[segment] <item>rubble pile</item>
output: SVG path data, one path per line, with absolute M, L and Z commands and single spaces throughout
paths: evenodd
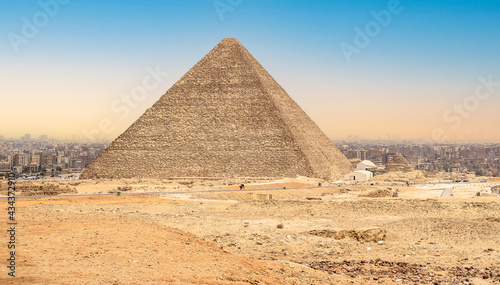
M 56 195 L 72 193 L 77 193 L 76 188 L 69 187 L 68 185 L 62 186 L 52 184 L 48 184 L 36 185 L 32 183 L 25 182 L 23 183 L 18 183 L 16 186 L 16 190 L 19 191 L 21 196 L 34 196 L 45 195 L 49 196 Z
M 389 188 L 385 189 L 381 189 L 375 190 L 366 194 L 362 195 L 359 196 L 361 197 L 377 198 L 390 197 L 397 197 L 398 191 L 399 190 L 392 191 L 392 188 Z
M 495 186 L 491 188 L 491 192 L 494 194 L 500 195 L 500 185 L 496 185 L 498 186 Z
M 384 240 L 387 234 L 386 230 L 378 228 L 372 228 L 374 229 L 358 230 L 341 230 L 337 231 L 333 230 L 313 230 L 309 232 L 309 234 L 326 238 L 332 238 L 338 240 L 349 238 L 357 241 L 370 242 L 379 242 Z
M 337 262 L 327 261 L 314 261 L 306 264 L 311 268 L 324 271 L 333 274 L 346 275 L 352 278 L 365 278 L 373 280 L 380 280 L 389 279 L 395 282 L 422 284 L 467 284 L 471 278 L 481 278 L 493 282 L 500 282 L 500 269 L 495 267 L 489 267 L 482 269 L 477 269 L 472 266 L 468 267 L 457 267 L 445 268 L 438 266 L 423 265 L 404 262 L 384 261 L 380 259 L 374 260 L 348 261 Z

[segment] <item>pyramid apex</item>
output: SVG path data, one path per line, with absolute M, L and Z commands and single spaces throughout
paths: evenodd
M 225 38 L 221 40 L 220 44 L 236 44 L 234 43 L 240 44 L 240 42 L 235 38 Z

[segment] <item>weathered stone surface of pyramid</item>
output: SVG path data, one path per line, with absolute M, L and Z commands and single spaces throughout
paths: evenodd
M 385 170 L 388 172 L 394 172 L 398 171 L 407 172 L 411 171 L 411 167 L 409 165 L 408 161 L 400 154 L 396 154 L 396 155 L 392 157 L 390 161 L 387 164 Z
M 248 177 L 259 178 L 272 178 L 305 176 L 326 179 L 338 179 L 351 170 L 350 163 L 328 138 L 245 48 L 236 39 L 228 38 L 223 40 L 174 85 L 164 95 L 92 162 L 80 178 L 183 178 L 187 177 L 232 178 Z

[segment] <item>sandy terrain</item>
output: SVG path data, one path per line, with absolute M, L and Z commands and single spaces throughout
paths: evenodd
M 372 186 L 327 187 L 308 189 L 293 189 L 289 188 L 317 185 L 318 180 L 294 179 L 268 184 L 256 181 L 256 185 L 245 185 L 245 191 L 206 193 L 195 193 L 148 196 L 122 196 L 22 199 L 17 200 L 16 216 L 18 220 L 16 257 L 18 263 L 16 280 L 7 276 L 7 267 L 1 266 L 0 284 L 306 284 L 488 284 L 500 281 L 500 198 L 473 197 L 473 191 L 456 192 L 453 198 L 437 199 L 442 191 L 433 188 Z M 129 184 L 132 192 L 211 188 L 216 189 L 238 189 L 236 180 L 232 185 L 218 185 L 214 182 L 181 182 L 173 185 L 171 181 L 67 181 L 81 193 L 107 192 Z M 272 194 L 273 200 L 261 201 L 247 199 L 255 197 L 257 193 Z M 274 191 L 251 191 L 257 188 L 284 188 Z M 0 258 L 6 260 L 8 251 L 2 250 Z M 7 242 L 7 234 L 2 230 L 1 241 Z M 397 189 L 398 198 L 387 197 Z M 1 215 L 0 219 L 5 226 L 7 215 Z

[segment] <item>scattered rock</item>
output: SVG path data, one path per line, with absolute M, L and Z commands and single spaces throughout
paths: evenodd
M 383 241 L 387 234 L 386 230 L 378 228 L 373 229 L 355 230 L 342 230 L 338 231 L 332 230 L 315 230 L 308 232 L 308 234 L 322 237 L 327 238 L 332 238 L 338 240 L 349 238 L 357 241 L 370 242 L 378 242 Z

